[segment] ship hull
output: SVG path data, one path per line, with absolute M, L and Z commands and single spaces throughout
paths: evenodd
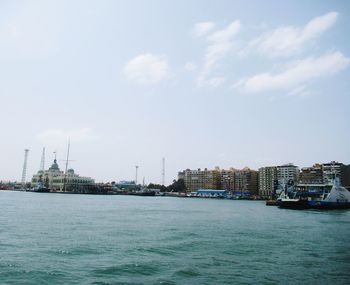
M 281 201 L 279 205 L 280 208 L 291 209 L 300 209 L 298 210 L 307 209 L 330 210 L 345 209 L 350 209 L 350 203 L 346 202 L 337 202 L 317 201 L 308 201 L 301 200 L 297 201 Z
M 50 189 L 45 187 L 41 187 L 43 188 L 34 188 L 29 190 L 25 190 L 28 192 L 43 193 L 49 193 L 50 191 Z
M 343 209 L 350 209 L 350 203 L 348 202 L 336 202 L 318 201 L 309 201 L 309 204 L 310 208 L 315 209 L 326 209 L 330 210 Z
M 302 200 L 296 200 L 298 201 L 293 200 L 291 201 L 280 201 L 278 206 L 281 208 L 290 209 L 308 209 L 310 208 L 310 204 L 309 206 L 308 201 Z
M 155 196 L 155 191 L 143 191 L 145 192 L 139 191 L 141 192 L 133 192 L 129 193 L 129 195 L 142 196 Z

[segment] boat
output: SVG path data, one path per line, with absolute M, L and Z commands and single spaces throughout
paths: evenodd
M 156 195 L 155 191 L 151 190 L 141 190 L 139 191 L 130 192 L 127 194 L 131 195 L 140 196 L 154 196 Z
M 29 190 L 26 191 L 29 192 L 33 192 L 42 193 L 46 193 L 50 192 L 50 189 L 46 187 L 41 183 L 37 183 L 39 184 L 37 186 L 32 188 Z
M 337 176 L 334 180 L 334 182 L 333 187 L 329 193 L 324 193 L 321 198 L 322 199 L 309 199 L 308 203 L 310 207 L 310 208 L 317 209 L 350 209 L 350 193 L 346 188 L 341 186 L 340 181 L 340 180 Z
M 278 205 L 280 208 L 297 209 L 306 209 L 310 208 L 308 201 L 308 200 L 303 197 L 293 198 L 288 197 L 286 198 L 282 198 L 278 201 Z
M 294 185 L 289 185 L 291 187 L 289 187 L 288 188 L 288 184 L 283 183 L 282 186 L 283 191 L 281 193 L 276 202 L 279 208 L 296 209 L 304 209 L 308 208 L 307 199 L 303 198 L 304 199 L 301 198 L 300 193 L 296 192 L 295 189 Z
M 340 186 L 340 180 L 337 176 L 334 180 L 332 188 L 329 192 L 325 191 L 323 193 L 307 192 L 283 192 L 278 200 L 280 208 L 297 209 L 350 209 L 350 192 L 344 187 Z
M 307 197 L 302 197 L 301 193 L 295 192 L 293 187 L 287 188 L 286 186 L 285 191 L 282 192 L 277 200 L 277 204 L 279 208 L 296 209 L 305 209 L 309 208 L 308 201 Z

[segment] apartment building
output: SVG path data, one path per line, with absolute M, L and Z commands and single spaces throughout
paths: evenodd
M 196 170 L 193 170 L 187 169 L 183 171 L 178 173 L 178 179 L 183 179 L 185 183 L 188 192 L 193 192 L 198 190 L 199 189 L 220 189 L 221 185 L 221 173 L 220 169 L 217 167 L 213 170 L 209 170 L 206 168 L 202 170 L 200 168 Z
M 279 185 L 287 183 L 290 181 L 297 182 L 299 177 L 299 168 L 291 163 L 287 164 L 286 164 L 279 166 L 277 166 L 277 178 Z
M 275 189 L 277 185 L 277 167 L 275 166 L 268 166 L 270 167 L 265 167 L 259 168 L 259 196 L 270 199 L 275 195 Z
M 323 184 L 324 179 L 323 178 L 323 166 L 320 164 L 315 164 L 311 167 L 305 167 L 301 169 L 299 177 L 299 183 L 302 184 Z
M 254 170 L 252 170 L 247 167 L 241 170 L 236 170 L 234 173 L 234 191 L 244 193 L 248 192 L 252 195 L 258 195 L 258 172 Z

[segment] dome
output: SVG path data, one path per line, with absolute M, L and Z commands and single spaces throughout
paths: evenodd
M 68 171 L 68 174 L 74 174 L 74 169 L 68 169 L 67 173 Z
M 55 158 L 54 162 L 49 169 L 50 170 L 52 171 L 53 169 L 54 171 L 57 170 L 59 171 L 59 167 L 57 163 L 57 161 Z

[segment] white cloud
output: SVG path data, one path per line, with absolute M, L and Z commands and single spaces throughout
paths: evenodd
M 214 77 L 209 79 L 205 82 L 210 86 L 213 87 L 218 87 L 222 85 L 226 80 L 226 78 L 224 77 Z
M 246 92 L 251 93 L 265 92 L 266 91 L 289 90 L 294 89 L 310 80 L 333 74 L 348 67 L 350 63 L 350 59 L 346 57 L 340 52 L 334 52 L 332 53 L 328 53 L 317 58 L 312 57 L 290 63 L 287 67 L 287 69 L 280 73 L 276 74 L 264 73 L 255 75 L 248 78 L 239 80 L 233 87 L 235 88 L 239 88 Z
M 303 27 L 286 26 L 280 27 L 267 33 L 252 41 L 249 45 L 249 49 L 257 49 L 258 52 L 271 56 L 289 56 L 301 52 L 305 44 L 316 38 L 329 29 L 335 24 L 338 16 L 338 12 L 331 12 L 322 16 L 314 18 Z
M 197 65 L 191 62 L 189 62 L 184 65 L 184 69 L 188 71 L 195 71 L 197 69 Z
M 196 37 L 201 37 L 207 34 L 211 31 L 212 31 L 215 26 L 216 25 L 212 22 L 199 22 L 201 23 L 197 23 L 194 25 L 193 32 Z
M 206 39 L 211 43 L 207 46 L 203 61 L 203 65 L 198 77 L 197 81 L 198 87 L 206 84 L 207 77 L 209 76 L 212 71 L 216 68 L 218 61 L 225 57 L 232 49 L 233 45 L 232 42 L 232 38 L 239 32 L 240 28 L 240 21 L 236 20 L 230 24 L 225 28 L 221 30 L 218 30 L 208 35 Z
M 298 86 L 287 94 L 288 96 L 292 96 L 305 97 L 313 95 L 313 93 L 309 91 L 308 91 L 304 85 L 300 85 L 302 86 Z
M 220 43 L 216 43 L 207 47 L 205 56 L 204 57 L 204 61 L 203 72 L 202 70 L 203 75 L 206 75 L 211 72 L 211 71 L 215 66 L 216 63 L 222 58 L 231 50 L 232 44 L 231 42 L 224 42 Z
M 239 32 L 240 26 L 240 22 L 237 20 L 230 24 L 224 29 L 217 31 L 208 36 L 207 39 L 212 42 L 217 43 L 227 42 L 231 40 L 233 36 L 237 34 Z
M 37 138 L 39 142 L 46 146 L 53 147 L 60 147 L 66 145 L 69 139 L 73 143 L 79 143 L 88 141 L 96 137 L 93 132 L 92 128 L 79 128 L 81 129 L 70 130 L 56 129 L 46 130 L 38 134 Z
M 143 54 L 139 55 L 132 59 L 125 65 L 124 69 L 124 73 L 127 79 L 142 84 L 156 84 L 162 81 L 167 78 L 169 70 L 168 62 L 166 56 L 162 55 L 154 55 L 149 53 L 147 54 Z

